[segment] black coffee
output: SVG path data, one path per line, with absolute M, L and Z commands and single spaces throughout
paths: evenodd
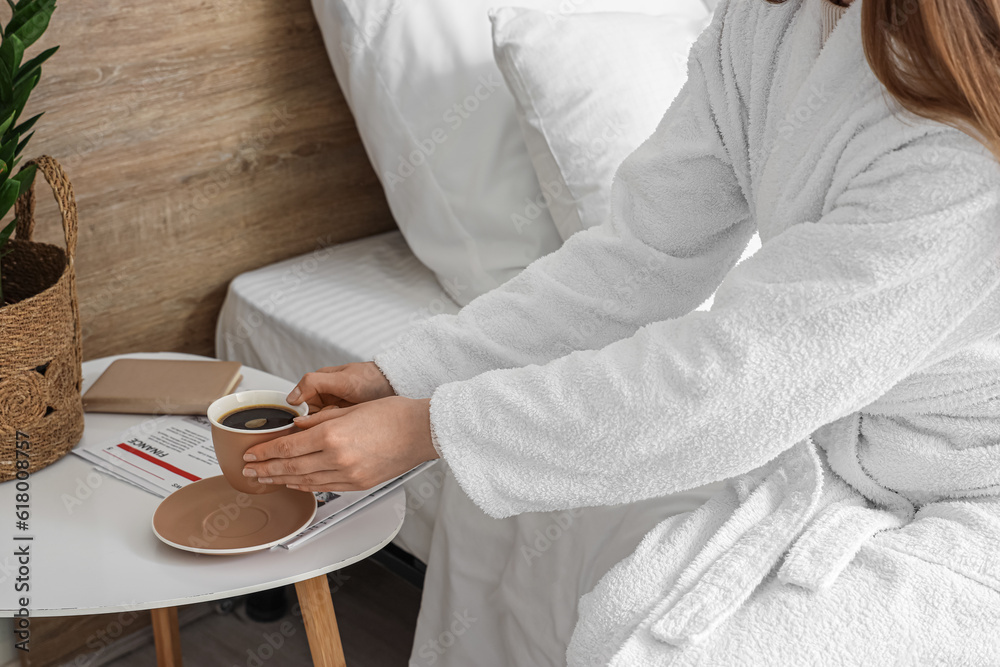
M 265 430 L 283 427 L 291 424 L 294 417 L 298 416 L 297 413 L 288 408 L 274 405 L 257 405 L 235 410 L 223 416 L 219 421 L 225 427 L 248 430 Z

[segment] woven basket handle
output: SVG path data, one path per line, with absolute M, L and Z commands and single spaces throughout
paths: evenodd
M 32 164 L 37 165 L 37 172 L 43 175 L 50 186 L 61 214 L 69 265 L 73 266 L 76 249 L 78 233 L 78 217 L 73 188 L 60 164 L 53 157 L 41 156 L 23 164 L 21 170 Z M 35 194 L 33 181 L 28 191 L 19 197 L 15 204 L 15 214 L 17 219 L 16 238 L 31 241 L 34 228 Z

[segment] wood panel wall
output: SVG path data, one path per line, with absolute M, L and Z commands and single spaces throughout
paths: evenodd
M 332 72 L 308 0 L 62 0 L 45 35 L 27 54 L 58 43 L 61 49 L 46 65 L 25 114 L 46 111 L 24 155 L 50 154 L 64 165 L 76 191 L 81 228 L 77 262 L 86 359 L 137 350 L 213 353 L 214 322 L 229 281 L 238 273 L 331 244 L 389 230 L 395 226 Z M 38 239 L 62 243 L 54 206 L 39 178 Z

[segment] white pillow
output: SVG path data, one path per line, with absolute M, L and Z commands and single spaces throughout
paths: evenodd
M 493 59 L 488 10 L 494 1 L 473 0 L 311 0 L 333 67 L 357 122 L 361 138 L 384 187 L 392 213 L 415 256 L 433 270 L 449 295 L 462 305 L 507 280 L 533 260 L 557 248 L 562 242 L 548 213 L 514 111 L 514 104 Z M 555 10 L 560 20 L 584 11 L 619 10 L 656 14 L 676 5 L 702 6 L 700 0 L 523 0 L 530 8 Z
M 563 17 L 522 8 L 501 8 L 491 12 L 495 58 L 517 103 L 516 110 L 528 151 L 543 191 L 549 196 L 550 212 L 562 238 L 605 221 L 610 212 L 610 184 L 620 163 L 652 133 L 686 79 L 687 56 L 692 44 L 711 18 L 709 10 L 700 2 L 666 2 L 658 16 L 629 13 L 575 14 Z

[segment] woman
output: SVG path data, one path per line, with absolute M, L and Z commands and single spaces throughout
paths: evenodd
M 438 316 L 415 327 L 372 363 L 325 370 L 305 377 L 289 399 L 339 407 L 304 418 L 305 432 L 255 447 L 246 473 L 307 489 L 361 489 L 441 455 L 468 496 L 491 517 L 644 501 L 720 480 L 729 480 L 700 508 L 663 520 L 583 598 L 566 658 L 571 665 L 997 664 L 1000 647 L 1000 373 L 1000 4 L 983 0 L 857 0 L 844 12 L 821 0 L 724 0 L 690 55 L 688 81 L 652 136 L 621 165 L 614 184 L 612 220 L 571 237 L 564 246 L 453 316 Z M 734 266 L 755 230 L 763 246 L 753 257 Z M 712 310 L 693 310 L 717 288 Z

